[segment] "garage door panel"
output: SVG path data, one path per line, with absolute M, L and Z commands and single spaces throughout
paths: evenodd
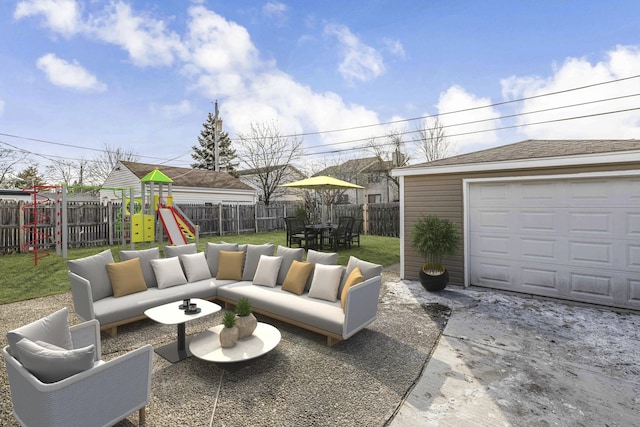
M 496 184 L 474 183 L 470 185 L 467 230 L 470 284 L 627 308 L 640 308 L 640 178 L 608 178 L 501 182 Z

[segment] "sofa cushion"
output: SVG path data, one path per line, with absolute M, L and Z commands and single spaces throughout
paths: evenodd
M 309 298 L 316 298 L 334 302 L 337 301 L 337 295 L 342 275 L 343 269 L 341 265 L 329 265 L 317 264 L 314 269 L 313 277 L 309 293 Z
M 308 262 L 302 262 L 294 259 L 282 285 L 282 290 L 288 291 L 301 296 L 304 292 L 306 284 L 313 270 L 313 264 Z
M 345 310 L 346 304 L 346 298 L 349 288 L 358 284 L 365 280 L 359 268 L 355 267 L 348 276 L 345 282 L 343 289 L 342 289 L 340 298 L 343 311 Z M 347 276 L 346 273 L 345 271 L 345 276 Z
M 164 246 L 164 252 L 165 258 L 176 257 L 183 254 L 193 254 L 197 253 L 197 248 L 195 242 L 190 244 L 186 244 L 171 246 Z
M 315 267 L 315 264 L 332 265 L 336 265 L 338 260 L 338 253 L 326 253 L 320 252 L 310 249 L 307 254 L 307 257 L 306 261 L 312 263 Z M 313 277 L 313 272 L 309 278 L 307 282 L 305 287 L 305 291 L 309 291 Z
M 367 280 L 373 277 L 380 276 L 382 273 L 382 267 L 381 265 L 361 260 L 353 256 L 350 256 L 346 269 L 345 273 L 341 282 L 339 290 L 339 294 L 340 296 L 344 286 L 347 278 L 352 271 L 357 267 L 359 268 L 365 280 Z
M 257 285 L 275 287 L 276 285 L 279 272 L 282 262 L 282 257 L 276 256 L 261 255 L 252 284 Z
M 53 350 L 37 344 L 26 338 L 24 338 L 16 343 L 21 364 L 38 379 L 44 383 L 51 383 L 59 381 L 83 371 L 89 369 L 93 366 L 95 358 L 95 346 L 92 344 L 88 346 L 76 349 L 68 350 Z
M 245 254 L 241 251 L 234 252 L 228 251 L 219 251 L 219 258 L 218 269 L 216 279 L 225 280 L 242 280 L 243 268 Z
M 67 261 L 67 265 L 70 271 L 86 279 L 90 282 L 93 302 L 109 296 L 113 295 L 112 288 L 107 271 L 106 265 L 114 262 L 110 248 L 95 255 L 73 260 Z
M 141 268 L 147 287 L 156 287 L 157 283 L 154 271 L 149 261 L 153 259 L 160 259 L 160 253 L 158 247 L 141 250 L 124 250 L 119 252 L 120 261 L 125 261 L 136 258 L 140 259 Z
M 183 254 L 179 256 L 180 261 L 182 265 L 187 278 L 188 282 L 193 282 L 213 277 L 212 276 L 204 252 L 200 252 L 195 254 Z
M 228 251 L 238 251 L 239 249 L 237 243 L 222 243 L 218 244 L 207 242 L 206 249 L 206 255 L 207 261 L 211 275 L 211 277 L 217 277 L 218 269 L 219 257 L 219 253 L 221 250 Z
M 277 286 L 273 288 L 261 286 L 254 286 L 250 281 L 242 281 L 217 288 L 218 296 L 236 302 L 240 298 L 245 297 L 251 300 L 253 308 L 277 314 L 295 322 L 300 322 L 324 330 L 341 335 L 343 334 L 345 315 L 339 302 L 330 302 L 325 300 L 310 298 L 305 294 L 299 296 L 283 290 Z
M 276 256 L 282 257 L 282 262 L 278 276 L 277 284 L 281 285 L 283 284 L 291 266 L 294 260 L 298 261 L 302 261 L 305 252 L 303 248 L 290 248 L 279 245 L 276 251 Z
M 155 274 L 159 289 L 163 289 L 169 287 L 184 284 L 187 282 L 178 257 L 169 257 L 171 258 L 156 259 L 150 261 Z
M 17 352 L 16 343 L 23 338 L 27 338 L 34 342 L 39 340 L 48 342 L 61 348 L 69 350 L 73 348 L 72 340 L 68 320 L 68 309 L 65 307 L 45 317 L 13 330 L 7 333 L 7 339 L 12 353 L 16 359 L 20 360 Z
M 107 264 L 106 268 L 110 279 L 114 297 L 119 297 L 133 293 L 145 291 L 147 290 L 146 284 L 141 267 L 140 258 L 134 258 L 130 260 Z
M 247 244 L 246 256 L 242 276 L 242 280 L 247 280 L 251 281 L 254 277 L 256 272 L 257 266 L 261 256 L 262 255 L 273 256 L 275 249 L 275 245 L 270 243 L 259 245 Z
M 316 250 L 309 249 L 307 255 L 306 261 L 316 264 L 333 265 L 337 264 L 338 258 L 338 253 L 327 253 L 315 251 Z

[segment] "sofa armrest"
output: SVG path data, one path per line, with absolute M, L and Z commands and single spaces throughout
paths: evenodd
M 15 413 L 25 425 L 53 425 L 57 426 L 80 425 L 113 425 L 131 413 L 146 406 L 150 398 L 153 348 L 149 344 L 65 379 L 54 383 L 43 383 L 31 374 L 3 348 L 12 395 L 22 397 L 13 401 Z
M 70 271 L 68 273 L 70 281 L 75 314 L 81 319 L 85 321 L 95 319 L 95 315 L 93 307 L 93 300 L 90 282 L 86 279 Z
M 343 329 L 343 339 L 350 337 L 376 319 L 379 296 L 382 280 L 382 276 L 376 276 L 349 288 L 347 292 L 345 307 L 345 319 Z
M 70 330 L 73 344 L 73 348 L 79 348 L 88 346 L 92 344 L 95 346 L 95 360 L 97 361 L 101 359 L 101 351 L 100 328 L 99 322 L 94 319 L 70 327 Z

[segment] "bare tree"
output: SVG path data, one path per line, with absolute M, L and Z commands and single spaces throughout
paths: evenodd
M 139 156 L 130 148 L 114 147 L 104 143 L 104 149 L 102 153 L 92 160 L 91 165 L 91 169 L 85 172 L 84 181 L 93 185 L 102 185 L 116 166 L 119 161 L 127 161 L 136 162 L 139 160 Z
M 302 147 L 303 139 L 293 136 L 283 136 L 275 124 L 259 123 L 251 123 L 249 133 L 238 133 L 238 158 L 247 168 L 251 169 L 256 179 L 264 203 L 268 205 L 279 189 L 279 185 L 284 183 L 284 179 L 287 175 L 287 167 L 302 157 L 303 153 Z
M 418 136 L 415 140 L 420 143 L 420 146 L 427 162 L 433 161 L 453 155 L 455 152 L 453 145 L 450 140 L 447 139 L 442 122 L 437 117 L 430 122 L 426 119 L 423 126 L 416 129 Z
M 392 182 L 399 188 L 399 178 L 391 175 L 391 170 L 398 167 L 405 166 L 409 163 L 410 158 L 406 152 L 405 142 L 403 141 L 404 129 L 393 129 L 387 134 L 386 141 L 379 139 L 373 138 L 368 142 L 367 146 L 374 154 L 378 161 L 379 173 Z
M 14 169 L 17 164 L 23 161 L 27 158 L 27 154 L 21 153 L 11 149 L 4 149 L 0 148 L 0 188 L 7 188 L 13 185 L 12 180 L 13 182 Z
M 85 175 L 89 169 L 89 161 L 85 159 L 73 160 L 62 160 L 62 159 L 54 162 L 47 166 L 46 167 L 47 180 L 56 184 L 81 185 L 85 185 Z

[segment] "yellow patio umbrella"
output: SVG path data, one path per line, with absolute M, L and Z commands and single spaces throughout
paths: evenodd
M 321 190 L 344 189 L 362 189 L 365 187 L 328 176 L 315 176 L 310 178 L 305 179 L 285 184 L 280 185 L 281 187 L 294 188 Z M 324 209 L 322 211 L 324 215 Z

